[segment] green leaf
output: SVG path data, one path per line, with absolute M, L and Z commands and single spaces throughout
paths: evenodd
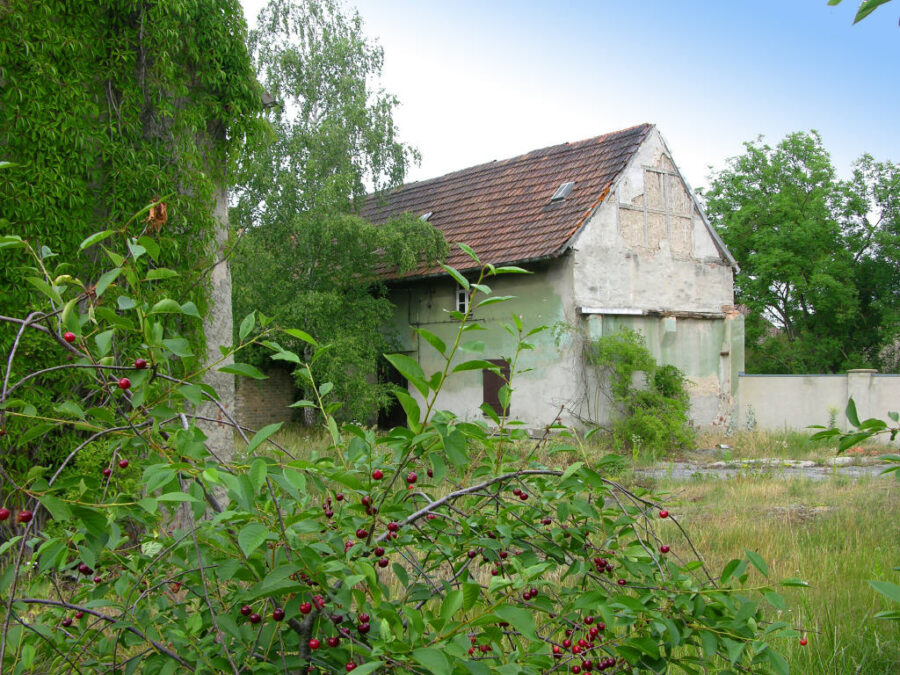
M 62 305 L 62 299 L 57 290 L 49 285 L 45 280 L 35 277 L 27 277 L 26 281 L 30 283 L 34 286 L 46 296 L 57 304 Z
M 493 269 L 493 275 L 506 274 L 532 274 L 532 272 L 523 268 L 515 266 L 501 266 Z
M 97 346 L 100 356 L 103 357 L 109 353 L 111 345 L 111 341 L 114 334 L 114 329 L 111 329 L 95 335 L 94 340 Z
M 186 502 L 201 502 L 201 500 L 189 494 L 179 491 L 172 492 L 163 494 L 155 499 L 159 502 L 177 502 L 181 503 Z
M 278 538 L 263 525 L 257 522 L 250 522 L 242 528 L 238 534 L 238 543 L 245 556 L 249 556 L 268 539 L 276 539 Z
M 202 320 L 202 317 L 199 312 L 195 304 L 195 303 L 189 301 L 181 305 L 181 310 L 183 314 L 197 318 Z
M 242 320 L 239 330 L 239 338 L 242 342 L 253 330 L 256 322 L 256 314 L 254 310 Z
M 158 301 L 150 310 L 149 314 L 171 313 L 178 314 L 182 313 L 181 306 L 174 300 L 166 297 L 165 299 Z
M 267 439 L 278 431 L 283 426 L 284 422 L 278 422 L 264 427 L 254 435 L 247 447 L 246 452 L 249 455 Z
M 853 23 L 854 25 L 867 17 L 880 6 L 890 1 L 891 0 L 864 0 L 861 4 L 855 17 Z
M 470 285 L 468 281 L 458 271 L 451 267 L 440 262 L 440 266 L 463 288 L 468 292 L 470 289 Z
M 479 308 L 499 303 L 508 301 L 514 298 L 516 296 L 491 296 L 477 303 L 476 308 Z
M 374 661 L 369 661 L 356 667 L 352 672 L 356 675 L 366 675 L 378 671 L 385 663 L 379 659 Z
M 458 247 L 462 250 L 475 262 L 480 266 L 481 262 L 473 249 L 468 245 L 461 242 L 457 242 Z
M 848 420 L 853 426 L 858 428 L 860 425 L 860 423 L 854 399 L 851 397 L 848 402 L 845 412 L 846 416 Z
M 102 296 L 113 281 L 118 277 L 121 272 L 122 268 L 118 267 L 108 271 L 101 276 L 97 283 L 95 288 L 96 296 L 98 297 Z
M 451 620 L 456 613 L 462 607 L 464 598 L 463 591 L 457 589 L 446 594 L 441 605 L 441 617 L 445 623 Z
M 769 575 L 769 569 L 761 556 L 754 552 L 747 550 L 745 550 L 747 558 L 755 568 L 761 572 L 767 579 Z
M 450 665 L 442 651 L 432 648 L 418 648 L 412 651 L 413 658 L 423 666 L 427 668 L 429 673 L 436 675 L 440 675 L 444 674 L 449 675 L 452 671 Z
M 442 355 L 445 355 L 446 351 L 446 344 L 439 337 L 427 330 L 422 328 L 415 328 L 414 331 L 424 339 L 435 349 Z
M 7 248 L 20 248 L 25 246 L 25 242 L 19 236 L 15 235 L 5 235 L 0 237 L 0 249 Z
M 258 380 L 264 380 L 268 377 L 257 368 L 249 364 L 239 363 L 234 363 L 217 369 L 219 372 L 238 375 Z
M 528 611 L 521 608 L 508 605 L 503 605 L 494 610 L 494 614 L 503 620 L 508 622 L 519 632 L 527 638 L 533 640 L 537 640 L 536 628 L 532 614 Z
M 875 591 L 894 602 L 900 603 L 900 586 L 886 581 L 877 581 L 869 580 L 867 582 Z
M 500 375 L 500 368 L 495 364 L 485 360 L 477 359 L 463 362 L 454 367 L 452 371 L 453 373 L 477 370 L 488 370 L 496 374 Z
M 319 345 L 312 336 L 302 330 L 290 328 L 288 329 L 283 329 L 283 332 L 293 337 L 301 340 L 313 346 L 318 347 Z
M 193 356 L 191 351 L 189 342 L 183 338 L 173 338 L 171 339 L 165 339 L 162 341 L 164 346 L 174 354 L 182 358 L 187 358 Z
M 415 360 L 403 354 L 388 354 L 384 356 L 397 370 L 402 375 L 419 390 L 423 397 L 427 396 L 429 389 L 423 370 Z
M 79 247 L 79 251 L 83 251 L 84 249 L 94 245 L 114 234 L 115 230 L 108 229 L 103 231 L 97 232 L 91 235 L 82 241 Z
M 249 476 L 252 484 L 257 491 L 265 484 L 267 473 L 267 463 L 261 458 L 256 458 L 251 462 Z
M 147 281 L 162 280 L 173 278 L 180 275 L 177 271 L 167 268 L 156 268 L 148 271 L 145 278 Z
M 79 317 L 77 310 L 78 297 L 77 296 L 70 299 L 66 304 L 61 314 L 61 320 L 65 328 L 78 335 L 80 329 Z
M 393 392 L 395 396 L 400 403 L 406 414 L 409 428 L 418 434 L 420 428 L 420 424 L 421 412 L 417 402 L 408 392 L 396 386 Z
M 462 584 L 463 598 L 463 607 L 465 611 L 468 611 L 475 605 L 479 598 L 481 593 L 481 588 L 479 584 L 470 582 L 467 582 Z
M 60 521 L 69 520 L 72 516 L 72 511 L 66 503 L 55 497 L 50 495 L 45 495 L 40 498 L 41 505 L 46 508 L 54 520 Z
M 798 578 L 787 578 L 780 581 L 780 586 L 791 587 L 808 587 L 809 583 Z

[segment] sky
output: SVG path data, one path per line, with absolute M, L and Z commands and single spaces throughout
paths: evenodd
M 690 186 L 706 187 L 711 172 L 726 168 L 727 159 L 743 153 L 743 143 L 762 135 L 771 146 L 793 131 L 818 130 L 840 176 L 849 176 L 853 161 L 866 151 L 879 160 L 900 163 L 900 1 L 885 4 L 858 25 L 851 25 L 859 0 L 847 0 L 833 8 L 824 0 L 444 0 L 343 0 L 344 7 L 361 15 L 366 35 L 385 50 L 381 86 L 401 101 L 394 117 L 402 140 L 420 150 L 422 162 L 408 172 L 408 180 L 419 180 L 560 143 L 581 140 L 645 122 L 657 124 Z M 263 0 L 242 0 L 250 26 Z

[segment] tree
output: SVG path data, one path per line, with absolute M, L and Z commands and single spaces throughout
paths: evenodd
M 243 158 L 233 219 L 242 236 L 235 267 L 235 316 L 243 316 L 255 308 L 283 323 L 302 324 L 318 340 L 333 346 L 316 364 L 316 375 L 334 382 L 350 416 L 366 420 L 388 400 L 386 390 L 372 381 L 378 357 L 391 345 L 381 326 L 392 310 L 379 281 L 379 273 L 414 269 L 419 263 L 440 258 L 447 250 L 441 234 L 430 225 L 415 218 L 405 218 L 376 228 L 353 216 L 367 192 L 401 184 L 407 166 L 416 156 L 413 150 L 399 141 L 392 115 L 397 99 L 373 87 L 381 72 L 382 50 L 366 40 L 358 13 L 347 17 L 333 0 L 310 2 L 273 0 L 262 11 L 249 41 L 259 79 L 278 103 L 268 113 L 272 134 L 269 143 L 250 148 Z
M 891 353 L 900 328 L 897 304 L 900 282 L 897 266 L 900 242 L 900 173 L 895 165 L 864 155 L 855 162 L 851 179 L 839 181 L 818 133 L 791 133 L 773 149 L 759 140 L 745 144 L 746 153 L 729 161 L 728 168 L 714 175 L 704 196 L 709 215 L 741 266 L 743 272 L 735 277 L 736 300 L 751 309 L 747 322 L 747 365 L 750 372 L 832 372 L 857 367 L 894 368 Z

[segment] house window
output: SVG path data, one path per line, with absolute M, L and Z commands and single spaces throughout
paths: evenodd
M 457 283 L 455 299 L 456 311 L 464 314 L 468 311 L 469 305 L 469 295 L 466 289 Z
M 500 370 L 500 374 L 489 370 L 482 370 L 483 380 L 483 402 L 496 412 L 498 416 L 508 416 L 509 412 L 508 406 L 504 411 L 500 401 L 500 388 L 509 384 L 510 374 L 510 366 L 508 361 L 502 359 L 496 360 L 489 360 L 494 365 L 498 366 Z

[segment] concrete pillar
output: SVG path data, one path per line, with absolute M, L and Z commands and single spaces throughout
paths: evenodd
M 858 416 L 861 421 L 868 418 L 876 416 L 878 412 L 876 409 L 877 401 L 873 387 L 873 375 L 877 373 L 877 369 L 853 369 L 847 371 L 847 399 L 852 398 L 855 403 Z M 844 415 L 845 429 L 849 426 Z

